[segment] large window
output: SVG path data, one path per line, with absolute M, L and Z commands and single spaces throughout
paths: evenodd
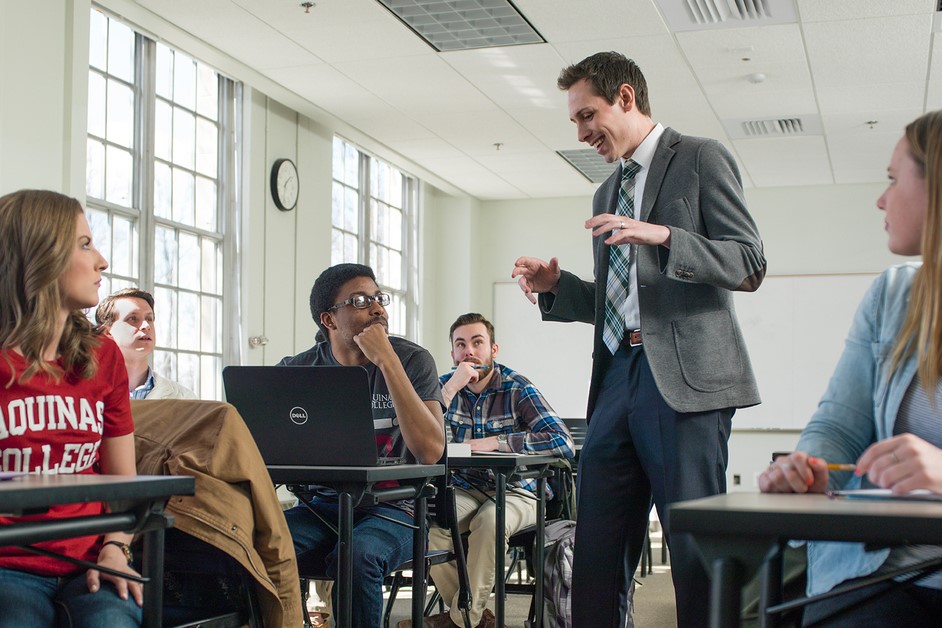
M 202 398 L 220 398 L 224 317 L 227 301 L 235 302 L 235 285 L 224 282 L 227 246 L 238 204 L 236 172 L 238 85 L 201 62 L 137 32 L 94 8 L 91 13 L 87 158 L 87 205 L 90 224 L 100 249 L 110 263 L 99 296 L 133 285 L 151 291 L 155 297 L 157 348 L 154 355 L 155 371 L 194 390 Z
M 418 182 L 391 165 L 362 151 L 340 138 L 335 137 L 333 143 L 332 239 L 332 264 L 355 261 L 373 267 L 380 288 L 390 293 L 392 301 L 388 307 L 390 332 L 417 340 L 418 324 L 417 318 L 418 304 L 416 202 Z

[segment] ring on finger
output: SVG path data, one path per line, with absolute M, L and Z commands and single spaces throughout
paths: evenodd
M 781 463 L 780 468 L 783 472 L 794 468 L 794 465 L 791 463 L 785 462 L 787 463 Z
M 896 451 L 891 451 L 890 454 L 893 464 L 899 464 L 900 461 L 895 452 Z
M 619 224 L 619 228 L 622 229 L 624 229 L 624 225 L 625 226 L 623 221 L 622 220 Z

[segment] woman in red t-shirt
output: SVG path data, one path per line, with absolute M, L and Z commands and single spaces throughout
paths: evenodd
M 3 471 L 48 474 L 136 474 L 132 423 L 129 406 L 127 377 L 120 351 L 110 339 L 97 337 L 82 310 L 97 305 L 101 274 L 108 264 L 92 243 L 92 236 L 81 205 L 75 199 L 50 191 L 24 190 L 0 197 L 0 467 Z M 61 620 L 73 626 L 139 627 L 141 621 L 142 585 L 92 569 L 86 571 L 74 564 L 8 547 L 0 547 L 0 626 L 53 626 Z M 130 566 L 130 534 L 111 533 L 104 535 L 38 543 L 39 547 L 126 573 L 135 573 Z M 0 525 L 16 521 L 53 519 L 102 513 L 104 505 L 100 503 L 58 505 L 41 515 L 0 519 Z

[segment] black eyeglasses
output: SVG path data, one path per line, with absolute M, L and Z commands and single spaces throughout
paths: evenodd
M 391 296 L 387 293 L 379 293 L 373 296 L 363 295 L 355 295 L 346 300 L 336 304 L 326 311 L 332 311 L 347 305 L 351 305 L 357 309 L 365 309 L 375 302 L 384 307 L 389 305 L 391 301 Z

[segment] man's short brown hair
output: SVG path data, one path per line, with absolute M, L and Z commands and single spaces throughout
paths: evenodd
M 557 81 L 558 88 L 567 92 L 576 82 L 587 80 L 597 95 L 607 100 L 613 106 L 617 100 L 620 86 L 627 83 L 634 89 L 636 106 L 639 112 L 650 117 L 651 113 L 645 78 L 638 65 L 632 60 L 617 52 L 601 52 L 590 56 L 575 64 L 562 69 Z
M 496 341 L 494 328 L 493 324 L 482 315 L 478 313 L 467 313 L 458 317 L 451 326 L 449 334 L 449 341 L 452 345 L 454 331 L 459 327 L 466 325 L 477 323 L 483 323 L 490 337 L 490 344 L 494 344 Z
M 136 288 L 125 288 L 114 293 L 103 299 L 97 307 L 95 315 L 97 327 L 101 331 L 113 324 L 116 320 L 115 307 L 116 300 L 127 298 L 139 298 L 147 302 L 153 311 L 155 302 L 153 296 L 149 292 Z

